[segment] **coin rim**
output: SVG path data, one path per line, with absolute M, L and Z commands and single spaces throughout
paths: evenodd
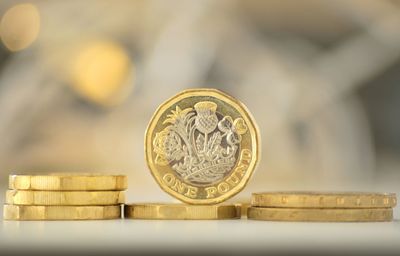
M 320 208 L 289 208 L 267 207 L 250 207 L 247 211 L 247 218 L 250 220 L 275 221 L 300 222 L 389 222 L 393 220 L 393 208 Z M 383 218 L 380 219 L 367 217 L 355 217 L 355 215 L 367 212 L 369 213 L 374 212 L 389 214 Z M 340 217 L 327 215 L 334 212 L 341 214 Z M 257 213 L 262 216 L 255 217 L 251 215 Z M 317 217 L 312 217 L 316 213 L 321 214 Z M 297 212 L 299 214 L 292 215 Z
M 211 88 L 197 88 L 193 89 L 187 89 L 180 92 L 174 96 L 168 99 L 160 105 L 158 107 L 152 116 L 145 131 L 144 148 L 145 159 L 152 175 L 163 191 L 185 203 L 192 204 L 214 204 L 223 202 L 241 192 L 246 186 L 254 172 L 260 160 L 261 150 L 259 129 L 252 114 L 243 103 L 231 96 L 219 90 Z M 252 125 L 248 125 L 250 134 L 254 145 L 252 146 L 256 151 L 252 160 L 248 167 L 245 175 L 243 176 L 238 185 L 226 193 L 217 197 L 209 199 L 196 199 L 190 198 L 176 192 L 163 184 L 161 177 L 157 177 L 156 172 L 157 172 L 157 168 L 152 158 L 152 154 L 151 150 L 152 146 L 151 135 L 154 131 L 154 129 L 157 124 L 160 117 L 165 111 L 168 108 L 181 100 L 193 96 L 212 96 L 216 98 L 220 97 L 230 105 L 234 107 L 236 104 L 237 110 L 241 116 L 246 116 Z
M 127 189 L 128 180 L 126 175 L 111 175 L 107 174 L 87 173 L 50 173 L 48 174 L 10 174 L 8 182 L 8 188 L 14 190 L 25 190 L 46 191 L 102 191 L 106 190 L 113 191 L 122 191 Z M 115 183 L 113 187 L 98 186 L 98 187 L 93 186 L 89 190 L 85 187 L 70 187 L 63 185 L 55 186 L 51 189 L 43 188 L 47 186 L 37 186 L 31 182 L 32 177 L 43 179 L 62 179 L 66 178 L 71 179 L 75 178 L 78 179 L 82 179 L 101 178 L 105 179 L 110 178 L 115 180 Z M 15 183 L 16 179 L 26 179 L 28 187 L 24 186 L 19 186 Z M 118 182 L 118 179 L 122 179 L 124 182 Z M 46 180 L 44 183 L 50 184 L 50 181 L 46 182 Z
M 144 203 L 138 204 L 124 204 L 124 218 L 129 219 L 170 220 L 217 220 L 240 219 L 242 215 L 241 214 L 241 204 L 231 204 L 209 205 L 178 204 L 156 203 Z M 187 215 L 182 217 L 177 216 L 147 215 L 135 216 L 134 209 L 137 208 L 151 208 L 152 211 L 157 211 L 161 208 L 169 208 L 169 206 L 171 210 L 175 210 L 179 209 L 182 210 L 182 215 Z M 229 217 L 219 217 L 218 215 L 219 211 L 224 208 L 228 211 L 235 210 L 235 216 Z M 196 211 L 198 215 L 202 215 L 199 217 L 193 217 L 193 212 Z M 210 216 L 210 212 L 215 213 Z
M 396 193 L 361 192 L 330 192 L 308 191 L 278 191 L 274 192 L 263 192 L 253 193 L 251 199 L 251 205 L 255 207 L 262 207 L 295 208 L 346 208 L 350 209 L 355 208 L 359 209 L 364 208 L 388 208 L 395 207 L 397 203 Z M 342 204 L 335 203 L 333 204 L 326 202 L 324 204 L 320 204 L 316 205 L 311 203 L 302 202 L 299 200 L 289 200 L 289 198 L 287 203 L 280 202 L 281 198 L 286 197 L 307 197 L 311 200 L 319 200 L 320 198 L 324 198 L 333 200 L 333 197 L 339 197 L 346 201 L 355 200 L 360 197 L 367 197 L 365 196 L 378 197 L 385 197 L 389 199 L 389 205 L 377 204 L 359 204 L 361 205 L 344 203 Z M 268 201 L 266 197 L 270 197 L 273 202 L 259 202 L 262 201 Z
M 9 189 L 6 192 L 5 204 L 27 206 L 105 206 L 112 205 L 123 204 L 125 199 L 125 191 L 104 191 L 100 190 L 98 191 L 67 191 L 25 190 L 13 190 Z M 63 202 L 59 203 L 58 200 L 54 200 L 53 201 L 54 197 L 60 198 L 71 197 L 77 197 L 83 194 L 87 194 L 83 198 L 89 197 L 87 201 L 86 198 L 84 201 L 80 199 L 67 202 Z M 37 203 L 36 197 L 45 197 L 50 200 L 39 200 L 42 201 Z M 115 197 L 115 200 L 110 200 L 107 202 L 104 200 L 110 196 Z M 23 200 L 16 198 L 17 194 L 21 194 Z M 102 203 L 98 202 L 104 198 Z M 25 200 L 28 198 L 34 200 Z M 110 195 L 103 196 L 108 193 Z M 79 201 L 79 204 L 74 202 Z
M 10 221 L 43 221 L 72 220 L 103 220 L 120 219 L 122 215 L 122 210 L 120 204 L 116 205 L 94 206 L 58 206 L 60 205 L 53 206 L 49 206 L 27 205 L 21 205 L 3 204 L 3 219 Z M 87 208 L 97 209 L 102 208 L 103 212 L 103 217 L 95 218 L 96 217 L 82 218 L 73 218 L 69 217 L 65 218 L 61 217 L 48 218 L 44 218 L 32 216 L 28 216 L 26 212 L 27 212 L 28 208 L 36 208 L 38 212 L 40 209 L 44 208 L 44 211 L 46 211 L 46 208 L 56 208 L 60 209 L 60 211 L 64 208 L 75 208 L 75 211 L 79 211 L 80 209 Z M 111 210 L 118 210 L 119 212 L 118 216 L 105 216 L 105 211 L 111 208 L 115 208 Z M 18 217 L 14 218 L 7 217 L 7 212 L 11 211 L 18 211 Z M 23 216 L 21 218 L 21 212 Z

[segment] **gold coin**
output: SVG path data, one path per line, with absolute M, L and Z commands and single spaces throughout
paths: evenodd
M 5 204 L 3 210 L 3 215 L 5 220 L 85 220 L 108 219 L 116 219 L 121 218 L 121 205 L 105 206 L 37 206 L 15 205 L 9 205 Z
M 87 205 L 85 206 L 94 205 L 113 205 L 120 204 L 124 203 L 125 197 L 125 193 L 122 191 L 42 191 L 20 190 L 7 190 L 6 195 L 6 204 L 23 205 Z
M 277 207 L 300 208 L 388 208 L 396 206 L 396 194 L 392 193 L 378 193 L 356 192 L 328 193 L 330 192 L 268 192 L 264 193 L 254 193 L 252 196 L 252 206 L 261 207 Z
M 393 212 L 392 208 L 377 208 L 339 209 L 323 209 L 301 208 L 273 208 L 251 207 L 248 210 L 248 219 L 258 220 L 279 221 L 304 221 L 327 222 L 367 222 L 390 221 L 393 219 Z
M 238 205 L 241 207 L 241 215 L 243 216 L 247 216 L 247 211 L 249 207 L 250 209 L 251 205 L 249 202 L 244 202 L 246 203 L 242 203 Z
M 260 152 L 259 135 L 257 125 L 245 106 L 234 98 L 214 89 L 191 89 L 182 92 L 168 100 L 159 107 L 153 116 L 146 131 L 145 142 L 146 160 L 153 176 L 162 189 L 179 200 L 192 204 L 214 204 L 222 202 L 235 195 L 243 189 L 251 176 L 258 161 Z
M 207 220 L 230 219 L 238 219 L 241 217 L 240 206 L 236 205 L 196 205 L 174 204 L 133 204 L 129 205 L 125 205 L 124 210 L 124 214 L 125 218 L 140 219 L 149 219 L 172 220 Z
M 127 187 L 127 177 L 123 175 L 87 174 L 75 173 L 53 173 L 55 174 L 39 175 L 9 175 L 9 189 L 26 190 L 53 190 L 74 191 L 78 190 L 83 191 L 94 190 L 92 191 L 103 190 L 125 190 Z
M 244 199 L 242 200 L 238 199 L 240 200 L 235 200 L 235 204 L 239 207 L 241 208 L 241 216 L 247 216 L 247 210 L 250 206 L 251 208 L 251 204 L 250 200 L 246 200 Z

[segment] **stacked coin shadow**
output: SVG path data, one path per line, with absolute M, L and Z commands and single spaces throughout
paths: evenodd
M 127 188 L 127 177 L 123 175 L 83 174 L 49 174 L 45 175 L 9 175 L 9 188 L 6 192 L 6 202 L 3 209 L 3 215 L 5 220 L 95 220 L 116 219 L 121 218 L 121 207 L 125 200 L 125 191 Z
M 380 222 L 393 220 L 393 209 L 396 205 L 397 201 L 396 194 L 392 193 L 378 193 L 356 192 L 333 193 L 317 192 L 267 192 L 265 193 L 254 193 L 252 196 L 251 205 L 247 211 L 248 219 L 256 220 L 277 221 L 299 221 L 330 222 Z

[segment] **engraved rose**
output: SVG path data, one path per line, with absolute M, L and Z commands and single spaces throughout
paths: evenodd
M 166 143 L 165 143 L 168 137 L 168 133 L 169 133 L 167 129 L 164 129 L 164 130 L 158 133 L 157 132 L 153 141 L 153 150 L 156 154 L 155 163 L 162 166 L 168 165 L 168 160 L 167 160 L 165 147 Z
M 156 134 L 154 141 L 153 140 L 154 151 L 157 155 L 155 161 L 158 164 L 163 166 L 168 165 L 171 161 L 175 160 L 179 160 L 185 156 L 184 149 L 182 146 L 181 140 L 178 135 L 174 132 L 167 128 L 160 132 Z

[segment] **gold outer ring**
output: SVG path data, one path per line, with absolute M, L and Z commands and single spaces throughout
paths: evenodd
M 170 220 L 211 220 L 234 219 L 240 219 L 241 216 L 240 205 L 196 205 L 174 204 L 129 204 L 124 206 L 124 217 L 132 219 L 147 219 Z
M 305 222 L 309 221 L 320 222 L 372 222 L 393 221 L 393 212 L 392 208 L 349 209 L 332 209 L 290 208 L 272 208 L 250 207 L 248 210 L 248 219 L 256 220 L 279 221 L 295 221 L 299 222 L 303 221 Z
M 20 190 L 6 190 L 6 204 L 23 205 L 83 205 L 87 206 L 92 205 L 112 205 L 123 204 L 125 200 L 125 192 L 121 191 L 42 191 Z
M 258 127 L 252 115 L 245 105 L 235 98 L 216 89 L 202 88 L 185 90 L 172 97 L 160 105 L 155 112 L 150 121 L 145 133 L 145 158 L 152 175 L 161 188 L 162 190 L 183 202 L 190 204 L 201 204 L 205 205 L 210 204 L 217 204 L 223 202 L 237 194 L 245 188 L 257 165 L 260 158 L 261 145 L 260 144 L 260 136 Z M 190 197 L 186 195 L 194 191 L 178 192 L 175 188 L 177 184 L 171 187 L 165 184 L 160 174 L 160 171 L 153 158 L 153 154 L 152 149 L 153 141 L 152 137 L 160 119 L 171 106 L 180 101 L 189 99 L 194 97 L 204 97 L 208 100 L 214 98 L 227 104 L 235 108 L 248 125 L 251 139 L 251 152 L 252 154 L 250 162 L 238 184 L 236 184 L 226 192 L 217 196 L 212 198 L 208 198 L 204 186 L 194 187 L 198 190 L 196 197 Z M 223 185 L 229 185 L 225 181 Z
M 94 220 L 113 219 L 117 219 L 121 218 L 121 205 L 107 206 L 36 206 L 14 205 L 9 205 L 5 204 L 3 210 L 3 216 L 5 220 Z
M 357 192 L 327 193 L 329 192 L 267 192 L 265 193 L 254 193 L 252 196 L 252 206 L 259 207 L 276 207 L 299 208 L 388 208 L 395 207 L 397 201 L 395 193 L 379 193 Z
M 67 173 L 58 174 L 58 173 L 43 175 L 9 175 L 9 189 L 24 190 L 35 190 L 78 191 L 118 190 L 118 191 L 127 189 L 127 177 L 124 175 L 115 175 L 93 174 Z

